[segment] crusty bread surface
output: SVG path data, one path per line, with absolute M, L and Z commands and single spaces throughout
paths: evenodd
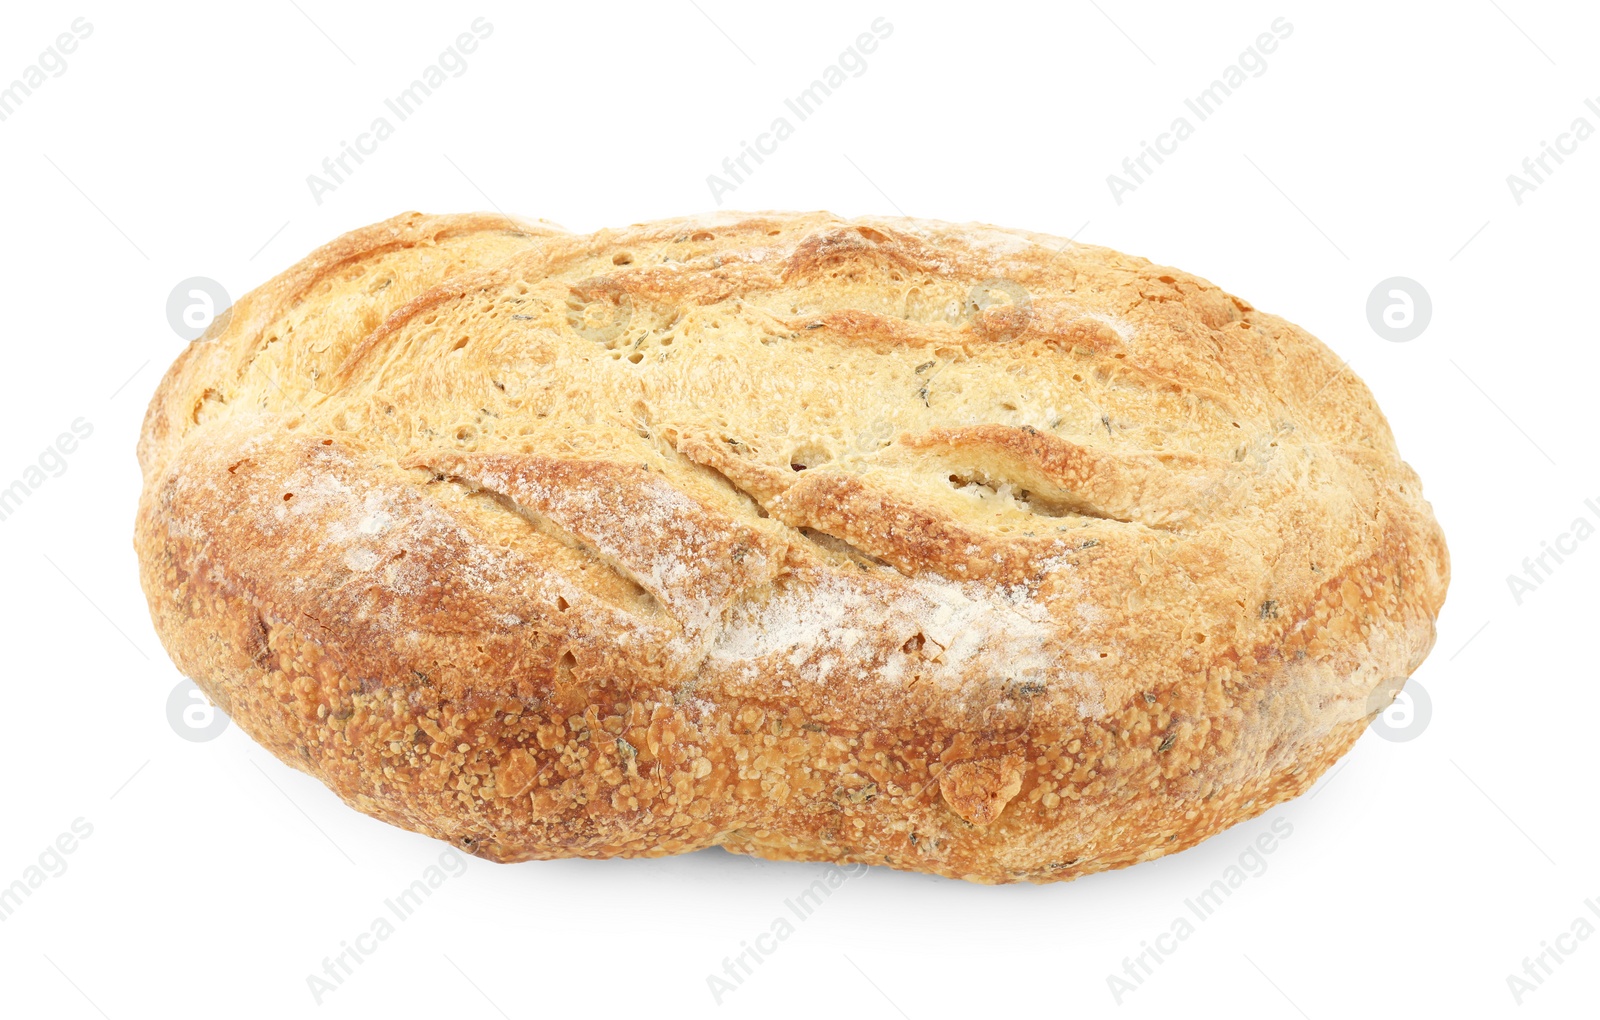
M 1344 753 L 1430 650 L 1449 575 L 1445 541 L 1371 394 L 1339 358 L 1302 330 L 1180 270 L 1048 235 L 920 220 L 767 213 L 709 215 L 582 235 L 498 215 L 402 216 L 343 236 L 243 298 L 175 361 L 152 400 L 138 448 L 145 481 L 134 538 L 151 613 L 172 660 L 256 740 L 364 812 L 496 861 L 673 854 L 716 845 L 765 858 L 865 862 L 989 883 L 1065 879 L 1176 852 L 1301 792 Z

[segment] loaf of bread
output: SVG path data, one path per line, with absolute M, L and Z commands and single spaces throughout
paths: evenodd
M 989 883 L 1063 880 L 1176 852 L 1303 791 L 1347 749 L 1429 651 L 1449 572 L 1443 536 L 1365 385 L 1315 338 L 1198 278 L 1109 250 L 1024 231 L 906 219 L 770 213 L 705 215 L 583 235 L 496 215 L 401 216 L 341 237 L 251 293 L 179 356 L 152 399 L 138 449 L 144 478 L 135 542 L 153 621 L 174 662 L 258 742 L 362 811 L 492 860 L 670 855 L 712 846 L 773 859 L 865 862 Z

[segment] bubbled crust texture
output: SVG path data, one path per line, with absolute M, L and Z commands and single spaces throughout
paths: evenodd
M 714 845 L 767 858 L 866 862 L 984 882 L 1061 880 L 1178 851 L 1304 790 L 1339 756 L 1430 648 L 1449 573 L 1444 540 L 1367 389 L 1314 337 L 1184 272 L 1046 235 L 906 219 L 845 220 L 824 214 L 722 214 L 581 235 L 497 216 L 402 216 L 340 238 L 249 295 L 177 360 L 152 401 L 138 451 L 145 477 L 135 540 L 152 617 L 173 660 L 254 738 L 364 812 L 498 860 L 666 855 Z

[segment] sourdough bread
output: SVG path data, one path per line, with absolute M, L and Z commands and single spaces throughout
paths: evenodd
M 1299 328 L 1180 270 L 1044 234 L 918 220 L 765 213 L 705 215 L 583 235 L 499 216 L 402 216 L 342 237 L 250 294 L 178 358 L 152 400 L 138 451 L 145 478 L 135 540 L 151 614 L 173 661 L 257 741 L 362 811 L 493 860 L 665 855 L 716 845 L 769 858 L 873 863 L 984 882 L 1061 880 L 1181 850 L 1304 790 L 1343 753 L 1430 649 L 1449 574 L 1444 539 L 1371 394 L 1339 358 Z

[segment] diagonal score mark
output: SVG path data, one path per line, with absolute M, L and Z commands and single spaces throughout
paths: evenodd
M 305 405 L 302 399 L 291 396 L 261 365 L 259 359 L 253 359 L 249 362 L 248 370 L 253 371 L 270 384 L 275 391 L 287 402 L 304 411 Z
M 327 40 L 353 66 L 357 66 L 355 61 L 345 51 L 317 22 L 312 19 L 300 5 L 293 0 L 287 0 L 291 5 Z
M 58 964 L 46 954 L 41 954 L 74 989 L 106 1020 L 110 1020 L 106 1013 L 72 980 Z
M 1486 220 L 1484 224 L 1467 239 L 1463 244 L 1447 261 L 1454 261 L 1490 224 L 1491 220 Z
M 267 371 L 259 366 L 259 359 L 250 361 L 250 369 L 254 370 L 276 390 L 280 396 L 284 397 L 286 400 L 291 399 L 287 393 Z
M 326 831 L 314 821 L 308 813 L 273 780 L 257 762 L 251 759 L 251 763 L 264 778 L 321 834 L 348 861 L 354 866 L 356 862 L 338 845 Z
M 1314 800 L 1332 782 L 1334 778 L 1348 766 L 1350 760 L 1347 756 L 1332 772 L 1328 773 L 1326 777 L 1310 795 L 1307 800 Z
M 906 213 L 875 182 L 846 154 L 842 153 L 843 157 L 849 162 L 874 189 L 878 191 L 880 195 L 904 217 Z
M 144 763 L 137 768 L 131 776 L 112 793 L 108 799 L 113 799 L 136 778 L 153 759 L 147 759 Z
M 1473 787 L 1499 812 L 1552 865 L 1556 867 L 1556 862 L 1528 834 L 1515 820 L 1476 783 L 1454 759 L 1450 759 L 1451 764 L 1455 766 Z
M 1063 239 L 1069 244 L 1077 244 L 1076 239 L 1090 224 L 1091 220 L 1086 220 L 1079 227 Z M 1053 244 L 1041 241 L 1037 242 L 1051 251 L 1060 254 L 1065 250 L 1065 247 L 1059 247 Z
M 148 663 L 149 658 L 142 650 L 111 618 L 103 609 L 89 597 L 85 591 L 72 580 L 58 564 L 46 554 L 41 554 L 86 601 L 130 644 Z
M 44 157 L 71 186 L 120 234 L 143 257 L 148 261 L 149 257 L 117 223 L 74 182 L 56 162 L 45 153 Z
M 1309 1020 L 1309 1016 L 1289 997 L 1277 983 L 1272 980 L 1261 967 L 1246 954 L 1242 954 L 1245 958 L 1278 993 L 1303 1017 Z
M 447 954 L 441 954 L 483 998 L 492 1007 L 503 1017 L 510 1020 L 509 1016 L 489 997 L 477 983 L 473 981 L 459 965 Z
M 1521 35 L 1555 67 L 1556 63 L 1550 56 L 1532 37 L 1515 22 L 1495 0 L 1488 1 Z
M 471 186 L 505 219 L 514 232 L 520 233 L 523 229 L 514 218 L 507 214 L 469 175 L 446 153 L 440 153 Z
M 1157 66 L 1155 62 L 1143 48 L 1138 45 L 1118 23 L 1113 20 L 1095 0 L 1089 0 L 1090 4 L 1142 55 L 1153 66 Z
M 726 31 L 705 12 L 695 0 L 688 0 L 720 34 L 754 66 L 757 66 L 755 61 L 749 55 Z
M 1484 397 L 1510 423 L 1546 458 L 1553 466 L 1557 466 L 1555 461 L 1550 456 L 1504 409 L 1500 407 L 1486 391 L 1452 359 L 1448 359 L 1458 370 Z
M 1493 620 L 1486 620 L 1447 661 L 1454 661 L 1490 624 Z
M 127 380 L 112 393 L 108 400 L 114 400 L 116 396 L 132 382 L 135 377 L 146 367 L 150 364 L 150 360 L 146 359 L 127 379 Z
M 289 226 L 291 221 L 285 221 L 286 222 L 274 232 L 247 261 L 252 261 L 261 254 L 271 243 L 275 239 Z
M 1349 257 L 1320 226 L 1315 223 L 1303 209 L 1288 196 L 1286 192 L 1262 170 L 1247 154 L 1241 154 L 1280 195 L 1320 234 L 1345 259 L 1349 261 Z
M 1342 376 L 1349 365 L 1349 358 L 1344 358 L 1335 370 L 1324 382 L 1306 403 L 1307 408 L 1313 406 L 1321 395 L 1334 381 Z
M 842 954 L 845 958 L 878 993 L 906 1020 L 910 1020 L 909 1015 L 882 990 L 858 964 L 846 954 Z

